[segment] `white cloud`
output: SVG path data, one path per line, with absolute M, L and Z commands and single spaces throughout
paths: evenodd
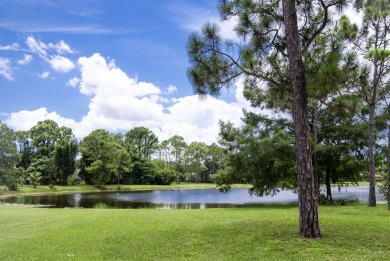
M 49 43 L 48 47 L 55 49 L 58 54 L 63 54 L 68 53 L 73 54 L 74 52 L 67 43 L 66 43 L 62 40 L 57 43 L 58 44 Z
M 72 78 L 68 81 L 66 85 L 72 87 L 77 87 L 79 85 L 80 81 L 81 80 L 77 77 L 74 77 Z
M 177 87 L 172 85 L 169 85 L 167 89 L 167 93 L 169 94 L 173 93 L 177 91 Z
M 359 27 L 360 28 L 362 24 L 363 20 L 363 12 L 357 12 L 355 8 L 351 5 L 349 5 L 347 9 L 346 9 L 344 13 L 346 14 L 351 21 L 353 23 L 357 24 Z
M 48 54 L 47 53 L 48 46 L 44 43 L 38 40 L 37 40 L 31 36 L 30 36 L 26 38 L 26 43 L 29 48 L 30 51 L 37 54 L 42 58 L 46 58 Z
M 0 44 L 0 51 L 19 51 L 20 49 L 20 45 L 17 43 L 12 43 L 11 45 L 1 46 Z
M 240 127 L 243 107 L 249 106 L 240 93 L 243 88 L 242 80 L 237 83 L 236 94 L 237 99 L 233 102 L 228 102 L 211 97 L 204 100 L 195 95 L 172 99 L 164 96 L 169 92 L 162 92 L 159 87 L 151 83 L 139 82 L 135 77 L 131 78 L 112 61 L 108 61 L 99 54 L 95 54 L 89 57 L 81 57 L 78 61 L 78 67 L 81 76 L 74 77 L 68 81 L 68 85 L 79 88 L 80 93 L 90 96 L 89 111 L 77 122 L 71 119 L 64 118 L 55 112 L 48 112 L 46 108 L 41 108 L 34 111 L 24 111 L 12 113 L 6 121 L 9 126 L 15 129 L 28 129 L 35 125 L 39 120 L 52 119 L 62 125 L 72 128 L 76 136 L 80 139 L 96 129 L 101 128 L 111 131 L 120 131 L 125 132 L 137 126 L 144 126 L 152 130 L 158 136 L 161 141 L 175 135 L 183 136 L 188 143 L 195 141 L 202 141 L 209 144 L 217 141 L 219 129 L 218 120 L 230 120 Z M 171 86 L 167 90 L 175 91 L 177 87 Z
M 51 112 L 49 113 L 45 107 L 36 110 L 30 111 L 25 110 L 15 113 L 11 113 L 8 119 L 4 121 L 8 126 L 16 130 L 28 130 L 35 125 L 40 121 L 47 119 L 53 120 L 57 122 L 61 126 L 66 126 L 72 128 L 72 129 L 77 127 L 75 120 L 64 118 L 62 117 L 55 112 Z
M 55 44 L 53 43 L 45 43 L 41 41 L 37 40 L 32 36 L 26 38 L 26 43 L 28 47 L 30 52 L 37 54 L 43 60 L 49 63 L 54 70 L 58 72 L 65 73 L 70 71 L 75 68 L 75 64 L 68 58 L 58 54 L 74 53 L 70 46 L 62 40 Z M 50 55 L 54 50 L 55 54 L 54 55 Z
M 75 66 L 73 62 L 69 59 L 65 57 L 57 55 L 55 55 L 50 58 L 49 62 L 53 69 L 58 72 L 65 73 L 70 71 L 75 68 Z
M 238 40 L 237 34 L 235 33 L 234 28 L 237 23 L 237 19 L 233 17 L 228 20 L 221 21 L 219 14 L 217 13 L 215 9 L 207 9 L 193 5 L 183 4 L 179 5 L 171 6 L 170 10 L 175 14 L 173 19 L 175 19 L 183 29 L 192 32 L 200 32 L 202 28 L 206 22 L 214 23 L 218 25 L 220 30 L 220 34 L 223 39 L 228 40 Z
M 43 73 L 36 75 L 40 78 L 45 79 L 49 77 L 50 76 L 50 72 L 46 71 L 42 72 Z
M 28 65 L 31 61 L 32 63 L 33 59 L 32 55 L 26 54 L 25 54 L 23 58 L 24 59 L 21 59 L 17 61 L 19 63 L 17 64 L 24 65 Z
M 107 63 L 104 57 L 97 53 L 96 53 L 90 57 L 83 57 L 79 58 L 78 63 L 81 71 L 80 92 L 87 95 L 119 96 L 138 97 L 156 94 L 160 94 L 161 92 L 159 88 L 153 84 L 144 82 L 138 82 L 137 79 L 129 77 L 111 61 Z
M 0 57 L 0 75 L 3 75 L 6 79 L 10 80 L 14 80 L 12 68 L 11 68 L 10 64 L 11 60 L 6 58 Z

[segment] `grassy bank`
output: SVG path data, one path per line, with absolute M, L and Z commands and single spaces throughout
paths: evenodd
M 386 260 L 390 260 L 390 249 L 387 242 L 390 237 L 390 214 L 383 204 L 373 209 L 362 205 L 328 207 L 320 206 L 321 228 L 325 238 L 318 240 L 307 240 L 297 236 L 298 216 L 296 207 L 287 206 L 281 207 L 263 207 L 255 209 L 208 209 L 204 210 L 102 209 L 38 209 L 0 205 L 0 260 L 174 260 Z

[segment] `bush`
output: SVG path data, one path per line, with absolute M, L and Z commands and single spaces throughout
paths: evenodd
M 14 177 L 8 178 L 7 176 L 6 184 L 5 184 L 9 191 L 17 191 L 19 189 L 19 185 L 20 185 L 17 179 Z
M 387 191 L 388 185 L 388 179 L 387 175 L 383 175 L 381 181 L 382 181 L 382 185 L 379 186 L 379 192 L 383 194 L 385 198 L 386 200 L 387 198 L 387 196 L 389 192 Z
M 151 183 L 155 185 L 169 185 L 174 181 L 177 174 L 175 171 L 169 168 L 162 168 L 164 169 L 160 169 L 156 170 L 154 177 L 150 180 Z
M 20 185 L 21 185 L 20 179 L 17 175 L 16 172 L 9 172 L 9 173 L 5 175 L 5 184 L 6 188 L 10 191 L 16 191 L 18 190 Z
M 75 174 L 70 175 L 67 180 L 67 184 L 72 185 L 76 185 L 80 184 L 82 180 L 78 174 L 77 173 L 73 173 Z

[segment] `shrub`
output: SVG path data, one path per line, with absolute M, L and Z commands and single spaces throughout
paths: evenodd
M 6 188 L 10 191 L 17 191 L 20 185 L 21 185 L 20 180 L 16 173 L 14 172 L 9 172 L 9 173 L 5 175 L 5 184 Z
M 78 174 L 77 173 L 73 173 L 75 174 L 70 175 L 67 180 L 67 184 L 72 185 L 76 185 L 80 184 L 82 180 Z

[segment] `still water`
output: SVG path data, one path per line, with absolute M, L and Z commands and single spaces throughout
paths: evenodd
M 221 193 L 215 189 L 199 189 L 195 190 L 159 190 L 128 192 L 106 192 L 64 195 L 23 196 L 0 199 L 1 203 L 40 205 L 45 207 L 60 208 L 94 208 L 98 207 L 103 208 L 153 208 L 176 209 L 230 208 L 237 207 L 254 207 L 272 204 L 297 204 L 297 194 L 290 191 L 282 191 L 273 197 L 267 196 L 262 197 L 252 196 L 248 193 L 248 189 L 233 189 L 227 193 Z M 336 188 L 332 191 L 334 200 L 344 200 L 351 203 L 366 203 L 368 199 L 368 187 L 347 187 L 340 190 Z M 379 202 L 384 201 L 383 195 L 378 194 L 377 198 Z

